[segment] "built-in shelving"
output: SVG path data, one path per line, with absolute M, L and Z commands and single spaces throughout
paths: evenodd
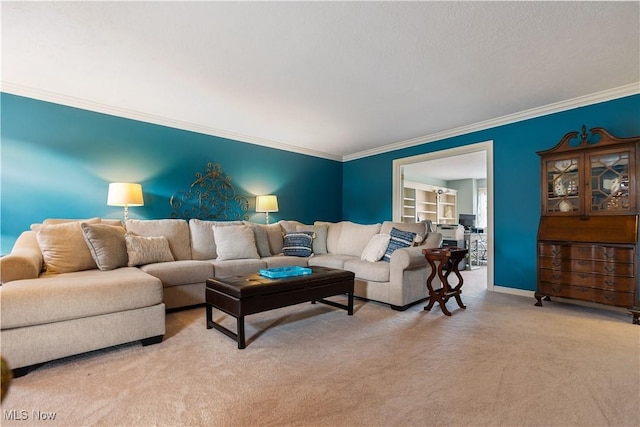
M 403 208 L 402 221 L 408 223 L 429 220 L 436 224 L 455 224 L 457 221 L 457 190 L 409 181 L 405 181 L 403 191 Z

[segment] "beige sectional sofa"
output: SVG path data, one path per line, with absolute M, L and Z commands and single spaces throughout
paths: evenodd
M 237 221 L 226 222 L 176 219 L 126 221 L 126 234 L 119 221 L 96 219 L 65 221 L 48 220 L 21 234 L 10 254 L 0 258 L 0 337 L 3 355 L 15 371 L 55 359 L 137 340 L 145 344 L 160 342 L 165 332 L 164 310 L 204 303 L 205 282 L 209 278 L 249 274 L 264 268 L 290 266 L 325 266 L 353 271 L 356 276 L 355 295 L 402 310 L 427 296 L 425 282 L 430 270 L 421 249 L 440 246 L 443 237 L 438 233 L 428 233 L 425 224 L 405 224 L 386 222 L 382 224 L 364 225 L 345 221 L 336 223 L 318 222 L 308 226 L 293 220 L 266 225 Z M 301 248 L 311 256 L 301 256 L 293 239 L 301 235 L 310 236 L 308 247 Z M 409 247 L 402 247 L 390 252 L 388 242 L 403 242 L 401 237 L 414 239 Z M 387 248 L 386 260 L 379 258 Z

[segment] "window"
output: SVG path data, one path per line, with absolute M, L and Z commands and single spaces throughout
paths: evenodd
M 478 228 L 487 229 L 487 206 L 488 202 L 487 191 L 487 187 L 483 188 L 478 188 L 477 195 L 477 206 L 476 227 Z

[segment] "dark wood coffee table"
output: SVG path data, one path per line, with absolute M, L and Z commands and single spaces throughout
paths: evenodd
M 244 324 L 244 316 L 306 302 L 314 303 L 318 301 L 329 305 L 347 310 L 348 315 L 353 315 L 354 272 L 322 267 L 310 267 L 313 274 L 276 279 L 267 278 L 256 273 L 245 276 L 224 278 L 220 279 L 216 278 L 208 279 L 206 283 L 206 307 L 207 329 L 214 328 L 237 341 L 239 350 L 246 348 Z M 237 334 L 213 320 L 213 308 L 223 311 L 237 319 Z M 347 293 L 349 303 L 346 305 L 324 299 L 324 298 Z

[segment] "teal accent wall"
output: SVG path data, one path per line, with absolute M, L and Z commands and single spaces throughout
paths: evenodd
M 0 250 L 2 254 L 8 253 L 18 235 L 32 224 L 48 218 L 85 218 L 97 216 L 108 218 L 122 218 L 122 207 L 106 206 L 108 183 L 119 181 L 142 183 L 145 206 L 130 208 L 130 218 L 168 218 L 172 211 L 169 202 L 171 195 L 178 191 L 187 191 L 197 172 L 204 172 L 208 162 L 219 163 L 239 193 L 250 197 L 250 220 L 264 223 L 264 214 L 255 214 L 255 194 L 277 194 L 280 212 L 270 214 L 271 223 L 281 219 L 294 219 L 307 223 L 317 220 L 338 221 L 342 216 L 342 162 L 335 161 L 142 122 L 2 93 L 0 100 L 1 115 L 0 174 L 1 192 L 0 223 L 1 235 Z
M 494 245 L 495 285 L 534 291 L 536 279 L 536 236 L 540 213 L 540 161 L 536 152 L 554 147 L 567 132 L 577 130 L 584 124 L 589 128 L 602 126 L 619 138 L 640 135 L 640 94 L 622 98 L 454 137 L 413 147 L 346 162 L 344 166 L 343 199 L 344 219 L 356 222 L 371 223 L 383 221 L 392 217 L 392 160 L 486 141 L 493 140 L 494 192 Z
M 195 177 L 195 173 L 204 171 L 207 162 L 220 163 L 239 193 L 249 196 L 271 193 L 279 195 L 280 212 L 271 214 L 272 220 L 295 219 L 305 222 L 349 220 L 362 223 L 381 222 L 392 218 L 392 161 L 397 159 L 490 140 L 494 140 L 494 237 L 495 285 L 533 291 L 536 277 L 536 236 L 540 210 L 540 162 L 535 152 L 553 147 L 563 135 L 582 126 L 607 128 L 614 135 L 622 137 L 640 135 L 640 95 L 636 95 L 497 127 L 343 163 L 211 136 L 73 108 L 2 93 L 0 100 L 1 115 L 0 172 L 0 253 L 8 253 L 18 235 L 33 223 L 50 217 L 83 218 L 95 216 L 121 218 L 122 208 L 106 206 L 108 183 L 116 181 L 140 182 L 143 186 L 146 206 L 130 208 L 131 218 L 166 218 L 171 214 L 169 199 L 174 192 L 187 189 Z M 252 221 L 263 222 L 264 216 L 254 212 L 254 201 L 251 197 L 250 215 Z

